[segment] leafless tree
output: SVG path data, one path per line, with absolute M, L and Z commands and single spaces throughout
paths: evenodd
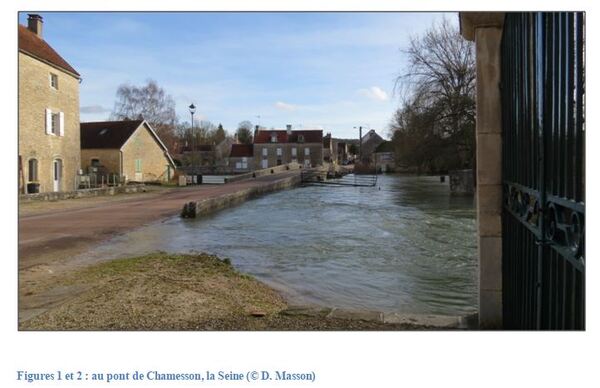
M 252 144 L 253 138 L 253 126 L 251 122 L 246 120 L 239 123 L 238 126 L 236 133 L 237 135 L 238 141 L 243 144 Z
M 397 148 L 406 154 L 399 158 L 427 164 L 429 168 L 442 170 L 472 166 L 474 161 L 475 93 L 475 56 L 473 44 L 463 39 L 456 28 L 448 20 L 444 19 L 432 27 L 421 36 L 412 37 L 408 46 L 404 51 L 408 59 L 408 65 L 404 73 L 396 81 L 396 90 L 403 90 L 403 102 L 393 118 L 390 126 L 396 142 L 405 141 L 403 145 L 397 144 Z M 434 159 L 425 161 L 419 159 L 430 157 Z
M 156 81 L 152 80 L 148 80 L 146 85 L 138 86 L 127 84 L 121 84 L 117 90 L 117 100 L 110 117 L 113 120 L 129 120 L 144 119 L 152 126 L 171 152 L 175 151 L 177 139 L 175 132 L 177 124 L 177 116 L 175 110 L 175 103 L 172 97 L 166 93 L 164 89 L 158 85 Z

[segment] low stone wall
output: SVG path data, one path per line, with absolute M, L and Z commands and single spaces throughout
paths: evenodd
M 88 189 L 83 189 L 75 191 L 65 192 L 53 192 L 19 195 L 19 201 L 52 201 L 79 198 L 91 197 L 109 195 L 113 195 L 123 193 L 130 193 L 145 192 L 147 189 L 144 184 L 139 184 L 135 185 L 127 185 L 115 187 L 111 187 Z
M 252 172 L 238 175 L 226 178 L 225 183 L 230 183 L 259 177 L 267 175 L 279 173 L 288 171 L 301 169 L 303 167 L 297 163 L 290 163 L 282 165 L 265 169 L 256 170 Z
M 473 170 L 469 169 L 464 170 L 455 170 L 449 172 L 449 178 L 450 190 L 452 194 L 459 194 L 474 195 L 474 187 Z
M 227 194 L 214 198 L 210 198 L 199 201 L 194 201 L 186 203 L 183 208 L 181 214 L 182 218 L 193 218 L 200 217 L 219 210 L 237 205 L 246 201 L 264 194 L 299 186 L 301 182 L 300 174 L 291 177 L 285 178 L 272 182 L 238 191 L 233 193 Z

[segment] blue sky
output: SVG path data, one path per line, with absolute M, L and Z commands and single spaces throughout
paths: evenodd
M 114 106 L 116 89 L 122 83 L 140 85 L 153 78 L 174 98 L 180 120 L 189 121 L 188 105 L 192 102 L 198 107 L 196 117 L 222 124 L 231 133 L 240 121 L 249 120 L 264 126 L 281 128 L 290 123 L 296 128 L 321 128 L 337 137 L 357 137 L 355 126 L 369 126 L 387 137 L 387 125 L 400 99 L 393 93 L 394 81 L 406 65 L 403 49 L 411 35 L 421 34 L 444 15 L 431 13 L 42 13 L 44 20 L 44 37 L 82 76 L 80 100 L 82 121 L 105 120 Z M 457 23 L 457 14 L 447 14 L 449 21 Z M 20 23 L 26 24 L 26 13 L 19 16 Z

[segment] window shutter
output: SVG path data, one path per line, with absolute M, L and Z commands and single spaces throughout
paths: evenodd
M 64 136 L 64 112 L 59 112 L 59 134 L 60 136 Z
M 50 109 L 46 109 L 45 112 L 45 118 L 46 116 L 45 124 L 46 134 L 52 134 L 52 112 Z

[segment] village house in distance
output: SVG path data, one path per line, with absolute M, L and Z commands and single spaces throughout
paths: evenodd
M 43 22 L 41 15 L 29 14 L 28 27 L 18 25 L 19 117 L 19 169 L 18 173 L 19 193 L 30 193 L 72 190 L 76 189 L 76 176 L 80 168 L 79 97 L 80 74 L 42 38 Z
M 292 126 L 288 124 L 285 130 L 271 129 L 272 130 L 260 129 L 255 129 L 253 150 L 254 162 L 254 167 L 263 169 L 290 163 L 298 163 L 307 168 L 319 166 L 323 164 L 323 130 L 292 130 Z
M 150 125 L 146 120 L 125 120 L 123 121 L 112 121 L 81 123 L 81 166 L 84 172 L 108 177 L 117 176 L 125 182 L 131 181 L 140 182 L 167 182 L 174 176 L 175 164 L 168 152 L 167 148 Z

